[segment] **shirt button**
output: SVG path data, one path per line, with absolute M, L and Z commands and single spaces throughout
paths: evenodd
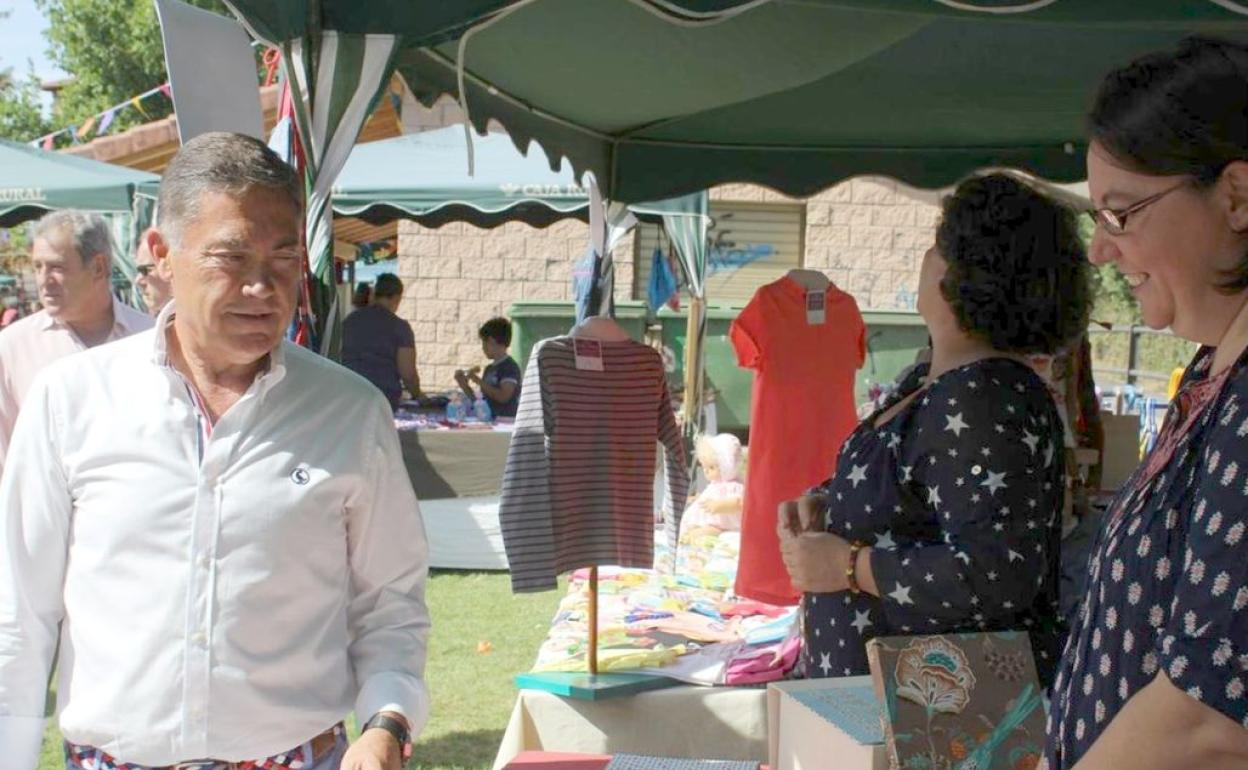
M 191 637 L 191 641 L 198 646 L 206 646 L 207 641 L 207 637 L 205 633 L 201 631 L 202 632 L 195 632 Z
M 982 472 L 982 467 L 977 464 L 972 467 L 971 471 L 973 475 L 980 475 Z
M 208 554 L 202 554 L 199 559 L 199 565 L 207 570 L 211 565 L 212 560 Z

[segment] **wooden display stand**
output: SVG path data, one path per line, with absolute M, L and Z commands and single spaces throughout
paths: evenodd
M 588 634 L 587 673 L 569 672 L 528 673 L 517 675 L 515 681 L 519 688 L 539 690 L 562 696 L 586 700 L 597 700 L 632 695 L 645 691 L 675 686 L 681 683 L 671 678 L 649 674 L 629 673 L 598 673 L 598 567 L 589 567 L 588 591 Z

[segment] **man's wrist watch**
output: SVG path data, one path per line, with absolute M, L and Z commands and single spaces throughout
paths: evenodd
M 405 723 L 382 713 L 378 713 L 368 720 L 363 727 L 363 731 L 375 728 L 384 730 L 392 735 L 399 744 L 402 755 L 406 759 L 410 754 L 411 749 L 410 732 Z

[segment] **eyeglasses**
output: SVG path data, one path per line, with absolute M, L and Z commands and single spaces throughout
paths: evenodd
M 148 277 L 151 273 L 155 271 L 156 267 L 154 264 L 136 265 L 136 272 L 139 277 Z
M 1185 180 L 1162 191 L 1138 201 L 1123 209 L 1101 208 L 1091 209 L 1086 212 L 1096 225 L 1101 227 L 1107 232 L 1114 235 L 1119 235 L 1125 232 L 1128 218 L 1144 209 L 1170 193 L 1188 184 L 1189 180 Z

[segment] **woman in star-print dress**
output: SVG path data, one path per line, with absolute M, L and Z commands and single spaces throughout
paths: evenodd
M 1095 264 L 1112 263 L 1131 285 L 1145 323 L 1202 345 L 1184 377 L 1153 449 L 1111 504 L 1092 550 L 1086 592 L 1063 653 L 1051 700 L 1045 765 L 1052 770 L 1107 768 L 1248 768 L 1248 478 L 1248 124 L 1248 46 L 1209 40 L 1188 40 L 1171 51 L 1146 56 L 1108 75 L 1097 95 L 1090 118 L 1092 138 L 1087 155 L 1089 185 L 1097 228 L 1089 254 Z
M 1030 631 L 1041 677 L 1050 682 L 1059 646 L 1057 601 L 1060 525 L 1064 483 L 1062 422 L 1045 383 L 1024 361 L 1025 354 L 1055 352 L 1086 325 L 1089 294 L 1087 263 L 1074 215 L 1012 177 L 993 175 L 965 181 L 945 203 L 934 247 L 925 255 L 919 285 L 919 308 L 932 336 L 932 358 L 926 377 L 909 377 L 877 412 L 861 424 L 842 447 L 834 476 L 802 501 L 786 505 L 781 517 L 782 552 L 794 584 L 803 591 L 804 661 L 808 677 L 867 674 L 866 642 L 874 636 L 1016 629 Z M 847 590 L 850 544 L 856 542 L 857 591 Z

